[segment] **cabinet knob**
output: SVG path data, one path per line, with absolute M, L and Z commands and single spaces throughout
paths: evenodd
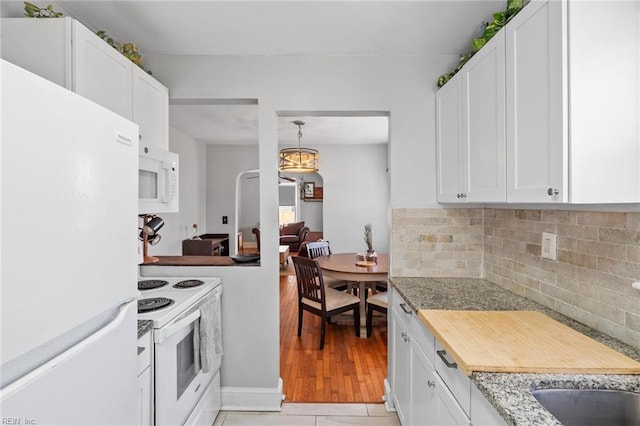
M 547 193 L 549 196 L 558 195 L 560 190 L 552 188 L 548 188 Z
M 427 382 L 427 386 L 430 388 L 434 388 L 436 386 L 434 381 L 428 380 Z

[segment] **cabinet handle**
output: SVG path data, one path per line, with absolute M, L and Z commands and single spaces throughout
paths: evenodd
M 558 195 L 560 190 L 552 188 L 548 188 L 547 193 L 549 196 Z
M 411 315 L 413 313 L 411 309 L 407 307 L 405 303 L 400 303 L 400 306 L 406 314 Z
M 447 355 L 445 350 L 438 350 L 436 352 L 440 358 L 448 368 L 457 368 L 457 363 L 449 361 L 446 357 L 446 355 Z
M 430 388 L 432 388 L 436 386 L 434 381 L 428 380 L 427 382 L 427 386 Z

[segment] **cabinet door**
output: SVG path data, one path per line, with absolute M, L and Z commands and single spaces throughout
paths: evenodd
M 566 16 L 566 2 L 533 0 L 506 25 L 506 54 L 507 156 L 507 202 L 566 202 L 568 198 L 567 160 L 568 140 L 567 134 L 566 49 L 566 27 L 563 23 Z
M 424 426 L 431 425 L 436 425 L 441 416 L 437 412 L 438 406 L 436 402 L 437 398 L 435 390 L 436 383 L 432 365 L 418 346 L 412 343 L 412 356 L 411 360 L 412 364 L 411 403 L 411 424 Z
M 392 386 L 396 410 L 401 423 L 406 425 L 411 424 L 410 413 L 411 359 L 410 336 L 409 338 L 408 328 L 396 310 L 392 308 L 391 315 L 392 367 L 393 373 L 391 386 Z
M 463 116 L 463 90 L 461 74 L 459 73 L 450 80 L 436 93 L 437 137 L 437 168 L 438 202 L 448 203 L 465 201 L 463 195 L 465 189 L 460 187 L 463 181 L 461 164 L 466 161 L 463 157 L 462 146 L 463 128 L 462 124 Z
M 436 398 L 435 403 L 435 410 L 436 418 L 434 424 L 441 426 L 463 426 L 461 425 L 469 426 L 471 423 L 469 418 L 460 406 L 451 392 L 450 392 L 445 383 L 437 373 L 434 373 Z
M 464 170 L 462 175 L 465 180 L 462 186 L 466 195 L 465 200 L 471 202 L 506 201 L 505 130 L 505 38 L 504 31 L 500 31 L 479 51 L 474 56 L 462 69 L 464 86 L 464 103 L 463 158 L 467 160 L 463 165 Z
M 144 71 L 137 66 L 133 66 L 133 121 L 139 125 L 140 133 L 140 142 L 144 144 L 166 150 L 169 150 L 168 141 L 168 89 Z
M 73 20 L 73 91 L 128 119 L 132 117 L 132 62 L 80 23 Z
M 471 385 L 471 412 L 472 414 L 471 419 L 474 426 L 504 426 L 506 423 L 493 406 L 482 394 L 474 384 Z
M 152 387 L 151 380 L 151 367 L 149 367 L 138 376 L 138 393 L 140 413 L 140 419 L 139 426 L 152 426 L 152 412 L 153 408 L 152 403 L 152 395 L 151 391 Z

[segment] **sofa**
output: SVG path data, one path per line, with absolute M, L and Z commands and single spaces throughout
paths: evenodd
M 306 226 L 304 221 L 300 222 L 297 222 L 281 225 L 279 233 L 279 245 L 287 245 L 291 251 L 297 252 L 309 232 L 309 228 Z M 258 250 L 260 250 L 260 228 L 253 228 L 252 233 L 256 234 L 256 239 Z

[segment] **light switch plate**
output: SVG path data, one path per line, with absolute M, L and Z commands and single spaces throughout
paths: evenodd
M 541 254 L 542 258 L 553 260 L 557 260 L 557 235 L 555 234 L 543 232 L 542 235 L 542 245 Z

